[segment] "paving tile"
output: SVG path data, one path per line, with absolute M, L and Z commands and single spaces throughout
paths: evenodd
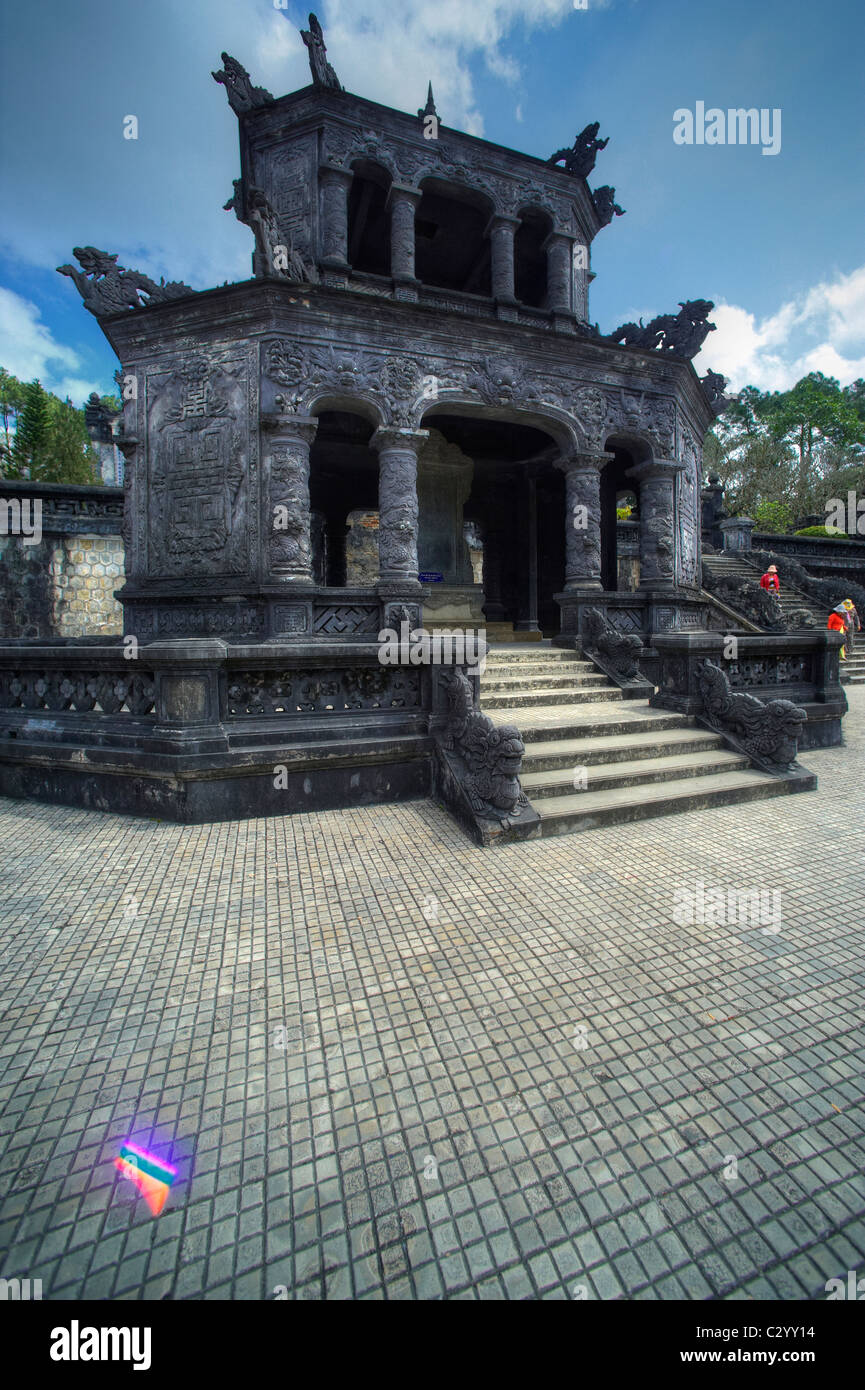
M 6 1189 L 0 1205 L 0 1264 L 5 1277 L 43 1277 L 48 1297 L 259 1300 L 280 1285 L 301 1299 L 568 1299 L 582 1283 L 589 1299 L 811 1298 L 865 1259 L 860 1006 L 864 985 L 859 923 L 865 785 L 851 771 L 865 756 L 865 692 L 850 687 L 845 748 L 809 751 L 802 760 L 820 775 L 818 792 L 482 851 L 431 801 L 184 828 L 20 801 L 0 801 L 3 890 L 0 900 L 0 1143 Z M 698 882 L 742 891 L 771 886 L 785 904 L 780 936 L 674 922 L 674 889 Z M 179 1167 L 166 1209 L 156 1219 L 112 1169 L 121 1142 L 131 1137 Z M 119 930 L 117 905 L 127 890 L 148 907 L 132 936 Z M 849 851 L 828 880 L 821 867 L 843 842 Z M 423 916 L 430 894 L 439 902 L 438 923 Z M 574 1047 L 575 1025 L 583 1024 L 588 1047 Z M 737 1157 L 737 1178 L 723 1176 L 729 1154 Z

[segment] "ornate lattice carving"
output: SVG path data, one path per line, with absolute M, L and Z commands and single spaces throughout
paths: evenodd
M 318 634 L 328 634 L 335 635 L 378 632 L 379 628 L 379 605 L 355 605 L 335 604 L 315 608 L 314 623 L 314 631 Z
M 277 674 L 260 671 L 230 672 L 227 695 L 227 712 L 233 716 L 257 715 L 268 716 L 309 712 L 404 709 L 418 707 L 420 697 L 418 672 L 400 668 L 379 667 L 330 670 L 292 670 Z
M 108 714 L 128 714 L 140 717 L 153 713 L 155 706 L 155 679 L 151 672 L 18 671 L 5 669 L 0 672 L 0 707 L 8 709 L 90 712 L 96 710 Z

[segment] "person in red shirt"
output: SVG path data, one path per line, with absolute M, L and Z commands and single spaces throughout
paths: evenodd
M 765 590 L 770 590 L 778 593 L 780 589 L 779 579 L 777 569 L 774 565 L 770 565 L 765 574 L 761 577 L 760 586 Z
M 846 620 L 847 614 L 843 604 L 837 606 L 830 614 L 828 619 L 827 626 L 828 630 L 841 632 L 846 635 L 848 625 Z M 841 647 L 840 654 L 840 658 L 842 661 L 846 660 L 846 645 Z

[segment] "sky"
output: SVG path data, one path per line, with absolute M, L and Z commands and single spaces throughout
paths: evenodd
M 331 61 L 348 91 L 415 114 L 431 79 L 442 124 L 545 158 L 596 119 L 608 141 L 589 183 L 613 185 L 626 214 L 601 231 L 592 247 L 591 318 L 607 333 L 623 322 L 675 311 L 683 299 L 710 298 L 716 326 L 693 365 L 725 373 L 733 389 L 784 390 L 811 370 L 849 382 L 865 375 L 865 85 L 862 74 L 865 4 L 856 0 L 605 0 L 458 0 L 323 0 L 318 9 Z M 55 273 L 82 243 L 119 253 L 120 264 L 201 289 L 249 277 L 253 234 L 222 208 L 239 173 L 237 122 L 212 74 L 226 49 L 277 97 L 310 83 L 307 55 L 298 31 L 307 25 L 307 10 L 285 0 L 5 0 L 0 66 L 0 365 L 81 404 L 90 392 L 111 393 L 117 360 L 70 280 Z M 765 109 L 779 152 L 765 155 L 761 144 L 677 143 L 673 133 L 702 102 L 704 110 Z M 138 118 L 138 140 L 123 139 L 124 117 Z

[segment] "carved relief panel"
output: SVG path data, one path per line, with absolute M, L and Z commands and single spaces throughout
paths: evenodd
M 317 232 L 317 200 L 315 193 L 318 183 L 317 136 L 312 133 L 293 138 L 290 143 L 254 151 L 252 183 L 263 190 L 276 214 L 282 233 L 291 239 L 291 245 L 304 259 L 315 260 Z
M 255 510 L 249 506 L 250 475 L 255 476 L 255 459 L 250 447 L 250 372 L 244 352 L 229 355 L 195 354 L 179 361 L 174 369 L 148 372 L 146 387 L 147 460 L 148 496 L 140 502 L 146 512 L 148 577 L 157 578 L 244 576 L 250 572 L 250 537 L 248 523 Z

